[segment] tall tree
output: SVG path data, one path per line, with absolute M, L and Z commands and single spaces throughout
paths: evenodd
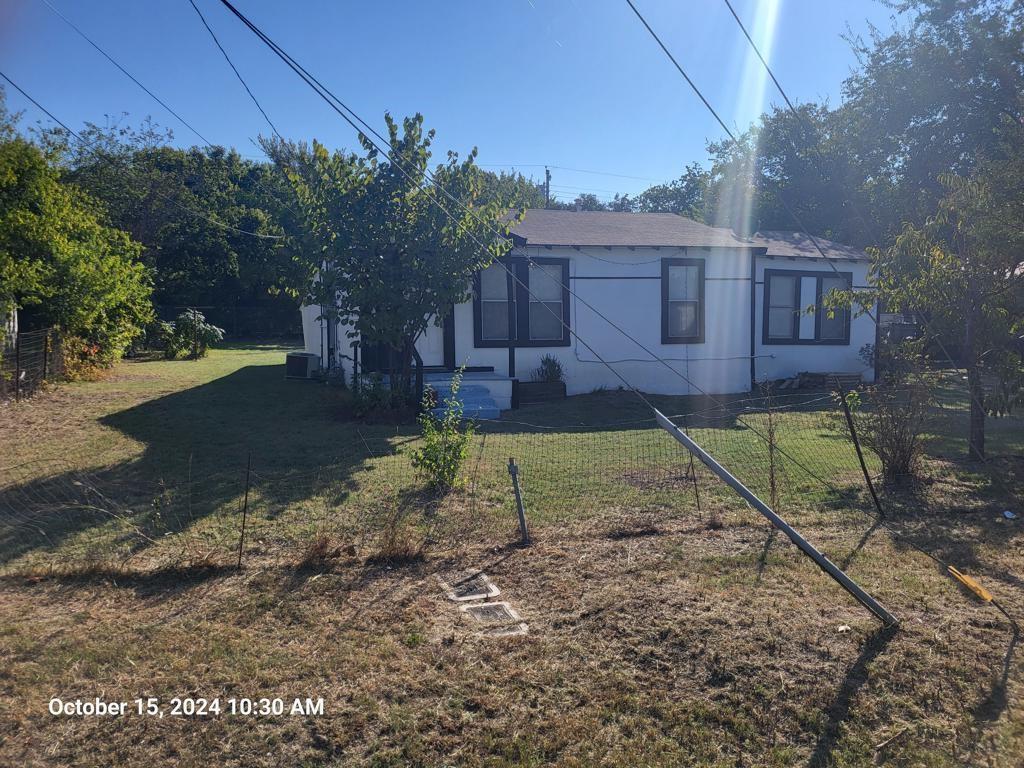
M 1018 381 L 1024 376 L 1021 355 L 1021 335 L 1024 330 L 1024 233 L 1019 222 L 1024 221 L 1024 127 L 1007 119 L 1003 123 L 998 146 L 975 164 L 975 172 L 970 178 L 946 173 L 940 179 L 946 192 L 933 216 L 921 227 L 908 223 L 891 248 L 880 254 L 876 265 L 881 296 L 892 308 L 924 311 L 929 319 L 925 332 L 941 345 L 957 344 L 967 375 L 970 400 L 969 451 L 973 457 L 985 457 L 986 384 L 1010 377 Z
M 308 269 L 318 277 L 310 282 L 307 301 L 329 307 L 328 318 L 337 318 L 365 343 L 381 342 L 401 353 L 406 386 L 413 344 L 432 320 L 437 323 L 451 305 L 467 299 L 473 275 L 511 247 L 504 235 L 517 218 L 499 193 L 485 198 L 485 176 L 475 164 L 475 148 L 463 161 L 453 152 L 428 175 L 434 132 L 423 130 L 423 117 L 418 114 L 399 125 L 387 114 L 388 144 L 384 156 L 366 137 L 360 136 L 364 154 L 332 153 L 315 141 L 311 150 L 286 145 L 277 161 L 287 169 L 305 218 L 309 236 L 315 247 L 306 254 Z
M 79 336 L 99 349 L 101 363 L 112 363 L 151 317 L 149 271 L 139 262 L 140 247 L 125 233 L 107 225 L 104 207 L 75 186 L 64 182 L 51 144 L 49 154 L 39 146 L 17 135 L 11 118 L 4 113 L 0 126 L 0 305 L 8 309 L 14 306 L 29 308 L 37 324 L 54 325 L 67 333 Z

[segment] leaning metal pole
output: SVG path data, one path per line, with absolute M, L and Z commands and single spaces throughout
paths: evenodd
M 699 458 L 706 466 L 734 490 L 749 504 L 769 520 L 774 526 L 780 530 L 824 571 L 836 581 L 865 607 L 881 620 L 886 627 L 898 625 L 898 620 L 881 605 L 805 539 L 726 469 L 659 411 L 654 410 L 658 424 L 680 443 Z

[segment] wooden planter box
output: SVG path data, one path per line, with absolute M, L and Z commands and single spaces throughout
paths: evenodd
M 515 381 L 514 386 L 514 393 L 513 397 L 514 407 L 562 399 L 566 398 L 566 386 L 564 382 L 525 382 Z

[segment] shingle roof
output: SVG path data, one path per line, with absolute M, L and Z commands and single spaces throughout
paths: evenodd
M 783 231 L 758 232 L 750 239 L 740 238 L 727 228 L 709 226 L 675 214 L 667 213 L 636 213 L 601 211 L 579 211 L 528 209 L 522 222 L 512 228 L 512 233 L 525 240 L 527 245 L 595 247 L 611 246 L 626 247 L 728 247 L 765 249 L 766 255 L 820 258 L 820 253 L 803 233 Z M 862 250 L 820 238 L 815 238 L 829 258 L 868 260 L 867 254 Z
M 600 211 L 577 211 L 529 209 L 521 223 L 511 229 L 514 234 L 526 240 L 529 245 L 577 246 L 586 247 L 606 246 L 725 247 L 749 247 L 753 244 L 737 237 L 728 229 L 711 227 L 672 213 L 635 213 Z
M 754 239 L 767 248 L 767 256 L 786 256 L 812 258 L 821 258 L 821 254 L 809 237 L 801 232 L 779 231 L 760 231 L 755 234 Z M 863 261 L 871 260 L 868 254 L 863 250 L 815 236 L 814 239 L 828 258 L 845 259 L 853 259 Z

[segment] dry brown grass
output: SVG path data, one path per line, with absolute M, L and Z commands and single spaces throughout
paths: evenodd
M 582 524 L 537 526 L 532 548 L 512 548 L 513 531 L 499 531 L 400 566 L 363 556 L 333 557 L 337 544 L 320 537 L 306 555 L 330 568 L 298 569 L 289 560 L 255 559 L 242 572 L 214 571 L 199 577 L 115 573 L 4 582 L 1 587 L 0 660 L 1 667 L 0 764 L 39 765 L 479 765 L 973 765 L 1020 766 L 1024 726 L 1019 707 L 1021 672 L 1007 621 L 962 593 L 934 565 L 875 531 L 850 561 L 849 570 L 903 620 L 898 632 L 888 633 L 792 547 L 752 517 L 727 518 L 721 530 L 656 511 L 610 515 Z M 52 717 L 45 705 L 52 695 L 114 698 L 192 696 L 323 696 L 327 710 L 323 717 L 145 718 L 134 714 L 115 720 Z M 531 628 L 526 637 L 487 639 L 442 593 L 435 576 L 466 568 L 486 571 Z M 835 559 L 843 560 L 857 548 L 864 528 L 821 526 L 806 531 Z M 1011 575 L 988 582 L 1018 615 L 1023 607 Z

